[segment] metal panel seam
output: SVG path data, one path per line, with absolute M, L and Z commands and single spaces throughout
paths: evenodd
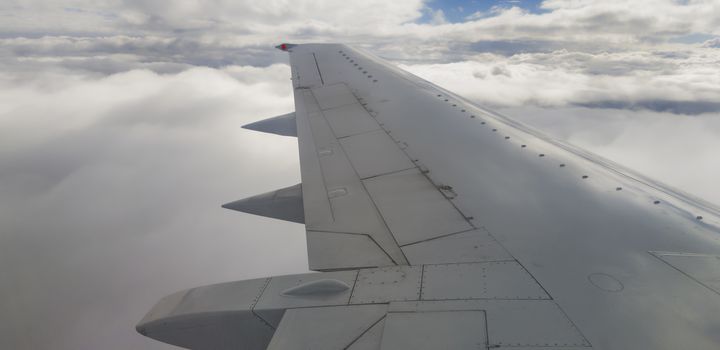
M 388 172 L 376 175 L 366 176 L 368 177 L 361 178 L 361 180 L 366 180 L 393 174 L 417 168 L 417 166 L 413 166 L 407 168 Z
M 439 236 L 429 238 L 409 243 L 400 246 L 401 248 L 404 247 L 412 245 L 426 242 L 438 239 L 444 238 L 450 236 L 464 233 L 474 231 L 477 229 L 473 227 L 472 228 L 455 232 L 450 233 Z
M 327 183 L 324 169 L 323 169 L 318 152 L 318 147 L 312 126 L 311 126 L 307 110 L 304 110 L 305 121 L 307 124 L 307 128 L 310 132 L 310 136 L 313 138 L 310 140 L 314 146 L 314 150 L 315 158 L 317 159 L 319 171 L 322 178 L 323 185 L 325 188 L 325 196 L 327 199 L 329 209 L 333 222 L 335 221 L 335 216 L 334 209 L 332 205 L 332 202 L 328 196 L 327 191 L 328 193 Z M 320 107 L 319 103 L 315 97 L 311 90 L 307 89 L 311 93 L 309 94 L 318 106 Z M 323 114 L 323 120 L 324 118 L 327 124 L 327 121 Z M 303 108 L 304 106 L 304 102 L 302 102 Z M 298 136 L 298 143 L 300 139 Z M 296 120 L 300 120 L 297 117 Z M 303 95 L 305 94 L 299 93 Z M 322 114 L 322 110 L 320 113 Z
M 667 265 L 673 269 L 679 272 L 683 275 L 687 277 L 714 293 L 720 295 L 720 292 L 717 291 L 711 287 L 707 285 L 701 281 L 692 276 L 688 273 L 673 265 L 667 261 L 666 261 L 656 254 L 657 253 L 663 253 L 661 252 L 651 251 L 647 252 L 658 260 Z M 669 252 L 667 253 L 671 253 L 673 252 Z
M 270 323 L 259 315 L 259 314 L 255 312 L 255 307 L 261 298 L 270 282 L 272 278 L 266 278 L 265 284 L 260 292 L 260 293 L 256 298 L 251 308 L 251 313 L 272 329 L 275 330 L 277 329 L 271 325 L 273 324 Z
M 307 231 L 326 233 L 339 234 L 356 235 L 365 236 L 369 238 L 391 261 L 397 266 L 399 266 L 386 250 L 370 235 L 366 233 L 344 232 L 338 231 L 318 230 L 310 228 L 312 229 L 307 229 Z M 352 267 L 355 268 L 363 268 L 361 267 Z M 369 266 L 366 268 L 370 268 L 373 266 Z M 322 270 L 325 271 L 330 271 L 328 270 Z M 344 269 L 339 269 L 342 270 Z
M 348 299 L 347 305 L 350 305 L 355 288 L 355 287 L 357 284 L 359 276 L 359 270 L 360 269 L 356 270 L 356 274 L 354 282 L 350 293 L 348 294 L 350 295 Z
M 387 223 L 378 206 L 362 180 L 354 164 L 352 163 L 347 155 L 348 154 L 345 148 L 341 142 L 338 142 L 337 144 L 347 158 L 348 162 L 355 173 L 363 189 L 367 194 L 375 210 L 383 224 L 387 229 L 393 241 L 396 245 L 401 255 L 405 261 L 405 264 L 401 264 L 396 261 L 391 257 L 391 261 L 397 265 L 408 265 L 409 263 L 407 257 L 400 247 L 398 242 Z M 321 112 L 322 116 L 326 123 L 328 122 L 323 112 Z M 331 127 L 330 129 L 337 141 L 337 137 Z M 351 93 L 357 101 L 357 96 Z M 379 130 L 384 130 L 381 125 Z M 375 120 L 376 124 L 378 122 Z M 406 157 L 408 155 L 405 153 Z
M 321 81 L 321 85 L 324 85 L 324 79 L 323 81 L 321 70 L 320 70 L 318 62 L 316 56 L 315 52 L 312 53 L 314 59 L 317 70 Z
M 348 344 L 348 345 L 343 348 L 343 350 L 347 350 L 349 348 L 373 328 L 379 323 L 385 319 L 387 314 L 386 312 L 386 314 L 382 316 L 365 330 Z

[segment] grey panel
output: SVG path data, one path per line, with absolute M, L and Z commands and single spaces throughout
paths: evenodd
M 322 86 L 322 81 L 315 58 L 312 52 L 296 52 L 291 53 L 293 73 L 296 75 L 293 78 L 295 81 L 294 87 L 307 87 Z
M 270 118 L 259 121 L 242 126 L 242 127 L 246 129 L 269 133 L 285 136 L 297 136 L 297 132 L 295 112 L 290 113 Z
M 200 313 L 218 311 L 241 310 L 249 310 L 254 306 L 257 300 L 268 281 L 266 278 L 257 279 L 225 283 L 199 287 L 188 290 L 171 314 L 175 315 L 179 315 L 191 313 Z
M 646 252 L 660 249 L 678 252 L 700 252 L 711 255 L 720 255 L 718 208 L 581 150 L 554 140 L 516 121 L 472 104 L 464 99 L 366 53 L 340 45 L 308 45 L 292 47 L 291 60 L 295 88 L 312 76 L 312 70 L 301 67 L 315 56 L 327 83 L 343 82 L 396 140 L 402 140 L 406 152 L 425 166 L 434 183 L 452 185 L 454 194 L 452 203 L 485 228 L 553 294 L 553 298 L 596 347 L 610 349 L 718 349 L 720 322 L 719 295 Z M 365 223 L 374 220 L 365 208 L 354 218 L 350 211 L 338 213 L 342 221 L 334 223 L 317 156 L 322 150 L 315 148 L 313 136 L 303 111 L 318 112 L 320 108 L 309 90 L 295 89 L 305 208 L 314 207 L 306 216 L 308 225 L 338 225 L 330 231 L 365 233 L 382 229 Z M 547 317 L 535 321 L 544 323 L 514 327 L 524 319 L 507 320 L 507 343 L 563 343 L 565 330 L 555 332 L 542 327 L 564 324 L 561 318 Z M 464 300 L 458 304 L 489 308 L 490 301 Z M 364 73 L 342 56 L 341 49 L 368 73 Z M 548 339 L 534 333 L 535 329 L 543 330 L 556 339 Z M 333 199 L 339 201 L 350 198 L 357 188 L 349 187 L 350 195 Z M 522 331 L 536 338 L 523 339 Z M 344 209 L 357 207 L 342 204 Z M 387 241 L 382 247 L 393 247 Z M 517 303 L 539 301 L 511 301 Z
M 524 347 L 531 346 L 591 346 L 587 341 L 554 302 L 548 301 L 492 301 L 483 306 L 487 313 L 488 333 L 489 343 L 493 346 L 499 345 L 504 346 Z
M 552 295 L 593 344 L 607 349 L 720 349 L 720 296 L 658 260 L 646 252 L 659 250 L 720 255 L 720 212 L 717 206 L 693 197 L 582 150 L 557 141 L 513 119 L 488 110 L 358 49 L 326 45 L 327 53 L 321 56 L 332 65 L 349 67 L 345 71 L 338 69 L 333 79 L 346 82 L 396 140 L 407 142 L 406 152 L 425 165 L 433 182 L 451 185 L 456 195 L 452 202 L 478 226 L 485 227 Z M 623 290 L 613 292 L 595 286 L 589 279 L 600 272 L 625 285 Z M 377 82 L 362 76 L 338 52 L 339 48 L 369 72 Z
M 301 172 L 303 195 L 303 205 L 305 212 L 305 221 L 306 225 L 313 225 L 319 223 L 332 222 L 332 212 L 324 182 L 321 165 L 317 155 L 317 151 L 309 121 L 307 111 L 320 111 L 311 92 L 307 90 L 296 90 L 295 93 L 297 126 L 298 128 L 298 141 L 299 157 L 301 164 Z
M 423 279 L 422 300 L 473 299 L 548 299 L 549 297 L 526 270 L 521 265 L 514 261 L 494 262 L 435 265 L 425 265 Z
M 211 349 L 242 348 L 252 350 L 263 350 L 270 340 L 274 330 L 250 311 L 269 279 L 255 279 L 200 287 L 170 295 L 158 302 L 136 327 L 138 332 L 151 338 L 182 347 L 196 349 Z
M 354 103 L 335 108 L 324 110 L 323 113 L 331 127 L 336 137 L 340 138 L 380 129 L 378 124 L 359 103 Z
M 347 350 L 376 350 L 380 349 L 385 322 L 384 318 L 378 322 L 374 325 L 359 338 L 348 347 Z
M 254 305 L 269 279 L 268 278 L 257 279 L 225 283 L 194 288 L 172 294 L 161 299 L 144 317 L 140 323 L 147 323 L 170 317 L 186 314 L 235 310 L 250 310 Z
M 312 91 L 320 107 L 324 110 L 338 107 L 349 104 L 358 103 L 358 101 L 349 89 L 346 84 L 341 83 L 339 84 L 329 85 L 313 89 Z
M 339 269 L 351 267 L 364 267 L 387 266 L 393 264 L 388 255 L 368 236 L 364 234 L 352 234 L 325 232 L 307 231 L 307 241 L 309 265 L 310 269 L 317 271 Z
M 456 301 L 392 302 L 389 307 L 389 314 L 440 311 L 481 310 L 485 311 L 487 322 L 487 333 L 489 348 L 504 347 L 586 347 L 591 345 L 560 308 L 552 300 L 458 300 Z
M 320 112 L 311 112 L 306 117 L 316 152 L 312 154 L 301 154 L 301 164 L 306 156 L 318 160 L 320 167 L 318 175 L 325 185 L 322 189 L 315 187 L 306 191 L 322 191 L 321 194 L 316 193 L 308 194 L 316 198 L 320 210 L 324 210 L 320 195 L 330 202 L 330 213 L 331 217 L 324 221 L 320 220 L 306 221 L 306 229 L 316 231 L 341 232 L 367 234 L 391 257 L 394 263 L 406 264 L 405 258 L 374 205 L 341 147 L 338 143 L 327 122 Z M 323 217 L 316 216 L 314 207 L 307 208 L 307 216 L 320 219 Z M 356 267 L 367 267 L 364 265 Z
M 493 346 L 493 350 L 586 350 L 593 349 L 592 347 L 582 346 L 575 347 L 573 346 L 548 346 L 526 347 L 504 346 L 494 347 Z
M 385 321 L 381 349 L 386 350 L 404 349 L 423 350 L 435 350 L 439 349 L 450 350 L 485 349 L 487 344 L 487 339 L 485 333 L 485 314 L 481 311 L 435 311 L 433 312 L 412 312 L 388 313 Z
M 382 130 L 378 130 L 370 132 L 356 135 L 341 139 L 340 142 L 348 157 L 361 179 L 411 168 L 414 168 L 414 164 L 410 160 L 400 149 L 394 141 Z
M 653 254 L 670 265 L 700 284 L 720 295 L 720 255 L 715 255 L 684 253 L 660 252 L 654 252 Z
M 137 331 L 147 337 L 183 348 L 197 350 L 239 349 L 250 350 L 265 350 L 275 330 L 255 316 L 250 310 L 242 312 L 217 312 L 193 314 L 182 317 L 176 317 L 138 326 Z
M 371 178 L 363 181 L 396 240 L 401 246 L 420 241 L 470 229 L 472 228 L 465 219 L 437 189 L 416 169 Z
M 282 292 L 281 295 L 286 296 L 299 296 L 301 297 L 309 295 L 336 294 L 343 292 L 352 288 L 346 283 L 336 279 L 322 279 L 304 283 L 290 288 Z
M 388 305 L 359 305 L 357 306 L 347 306 L 293 309 L 286 311 L 278 328 L 269 345 L 267 350 L 305 350 L 309 349 L 318 350 L 330 350 L 345 349 L 384 316 Z
M 301 184 L 300 184 L 243 199 L 222 205 L 223 208 L 230 209 L 247 213 L 268 217 L 299 223 L 304 223 L 304 218 L 303 200 Z
M 338 272 L 314 273 L 307 274 L 272 277 L 257 303 L 254 310 L 259 316 L 272 325 L 277 326 L 283 313 L 277 311 L 289 308 L 321 306 L 347 305 L 350 297 L 351 290 L 330 294 L 324 293 L 317 295 L 305 295 L 299 296 L 283 295 L 282 293 L 291 288 L 311 281 L 327 279 L 335 279 L 343 282 L 353 287 L 357 275 L 357 271 L 340 271 Z
M 360 270 L 350 301 L 351 304 L 382 303 L 393 301 L 418 300 L 420 295 L 422 268 L 421 266 L 394 266 L 375 269 L 366 269 Z
M 479 229 L 443 237 L 409 245 L 403 246 L 402 249 L 411 264 L 433 264 L 490 261 L 513 260 L 512 256 L 493 238 L 485 231 Z

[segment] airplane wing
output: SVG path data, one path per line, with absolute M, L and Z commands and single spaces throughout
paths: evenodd
M 633 173 L 613 163 L 547 137 L 526 126 L 474 104 L 363 51 L 339 44 L 283 44 L 280 48 L 289 52 L 296 111 L 247 126 L 252 129 L 298 138 L 302 184 L 227 204 L 226 208 L 302 223 L 306 226 L 310 269 L 324 272 L 240 281 L 189 289 L 162 299 L 136 327 L 140 333 L 165 342 L 193 349 L 518 349 L 720 349 L 720 243 L 718 210 L 714 206 Z

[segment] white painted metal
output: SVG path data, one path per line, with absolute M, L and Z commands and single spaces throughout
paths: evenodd
M 294 94 L 296 101 L 301 101 L 296 108 L 296 117 L 298 136 L 298 143 L 299 155 L 303 163 L 301 170 L 301 174 L 303 191 L 302 199 L 304 208 L 305 220 L 306 225 L 312 226 L 333 221 L 332 211 L 324 181 L 322 170 L 318 156 L 318 150 L 315 143 L 309 121 L 307 117 L 308 113 L 315 113 L 320 110 L 312 94 L 309 90 L 295 90 Z
M 307 242 L 309 262 L 310 268 L 314 270 L 331 270 L 341 268 L 366 267 L 385 266 L 393 264 L 390 258 L 368 235 L 362 234 L 351 234 L 327 232 L 307 231 Z
M 657 252 L 652 253 L 665 262 L 679 271 L 685 274 L 690 278 L 708 288 L 716 293 L 720 294 L 720 255 L 697 254 L 687 253 Z
M 293 59 L 292 68 L 293 73 L 294 87 L 305 87 L 322 86 L 323 82 L 319 73 L 316 59 L 312 52 L 306 52 L 298 55 Z
M 351 294 L 351 290 L 347 290 L 337 293 L 322 293 L 315 295 L 310 294 L 302 295 L 282 295 L 283 292 L 293 287 L 313 281 L 325 279 L 335 279 L 343 282 L 350 286 L 354 285 L 357 274 L 357 271 L 337 271 L 339 272 L 316 273 L 272 277 L 263 292 L 254 309 L 255 313 L 273 326 L 277 326 L 282 316 L 283 311 L 290 308 L 324 306 L 347 305 Z
M 552 139 L 524 125 L 480 107 L 362 51 L 336 44 L 289 45 L 296 109 L 306 230 L 369 235 L 391 258 L 383 262 L 376 251 L 370 261 L 404 265 L 425 263 L 421 296 L 426 299 L 472 298 L 459 300 L 390 302 L 391 315 L 460 311 L 487 316 L 488 347 L 504 349 L 574 349 L 592 347 L 598 349 L 682 349 L 717 350 L 720 346 L 720 296 L 717 292 L 716 256 L 720 256 L 720 210 L 715 206 L 662 185 L 608 161 Z M 147 335 L 170 343 L 197 348 L 239 348 L 235 342 L 245 339 L 243 346 L 253 349 L 269 341 L 270 325 L 277 326 L 286 309 L 344 306 L 350 301 L 351 291 L 335 299 L 280 297 L 281 292 L 312 277 L 304 276 L 273 278 L 253 312 L 242 301 L 187 307 L 191 312 L 174 318 L 174 303 L 185 303 L 187 298 L 172 297 L 158 305 L 156 313 L 137 327 Z M 374 152 L 378 154 L 401 148 L 420 169 L 361 180 L 353 165 L 368 162 L 367 169 L 379 169 L 380 165 L 345 153 L 341 128 L 331 127 L 325 112 L 360 103 L 395 143 Z M 476 330 L 485 321 L 476 319 L 460 321 L 438 317 L 419 316 L 390 331 L 389 315 L 382 333 L 382 347 L 403 350 L 428 347 L 452 332 L 454 341 L 478 340 Z M 323 246 L 318 240 L 321 234 L 309 234 L 311 268 L 357 268 L 368 262 L 360 256 L 375 250 L 362 238 L 355 253 L 347 240 L 331 236 Z M 379 332 L 371 329 L 354 344 L 376 346 Z M 438 264 L 497 258 L 508 259 L 505 263 Z M 435 330 L 442 334 L 419 344 L 414 336 Z M 339 279 L 356 288 L 354 270 Z M 394 297 L 407 287 L 400 283 L 385 295 Z M 307 322 L 308 340 L 320 331 Z M 378 293 L 361 289 L 357 293 L 374 299 Z M 341 325 L 346 316 L 328 317 L 328 321 Z M 311 278 L 336 278 L 332 272 Z M 480 227 L 495 240 L 476 233 Z M 200 312 L 209 305 L 216 311 Z M 322 250 L 340 253 L 323 255 Z M 397 165 L 386 161 L 382 167 Z
M 384 318 L 374 325 L 358 339 L 349 346 L 346 350 L 376 350 L 380 348 L 384 328 L 385 322 Z
M 285 114 L 262 120 L 242 126 L 242 127 L 246 129 L 286 136 L 297 136 L 295 112 Z
M 556 304 L 550 300 L 458 300 L 452 301 L 392 302 L 389 307 L 389 315 L 400 313 L 475 310 L 483 310 L 486 314 L 487 326 L 488 348 L 503 347 L 549 347 L 550 349 L 576 346 L 586 347 L 591 346 L 581 333 Z
M 286 296 L 301 296 L 331 294 L 341 293 L 351 288 L 347 283 L 334 279 L 322 279 L 304 283 L 290 288 L 282 292 L 281 295 Z
M 341 84 L 327 85 L 313 89 L 312 91 L 321 109 L 325 110 L 351 104 L 358 102 L 346 84 L 339 83 Z
M 515 261 L 505 261 L 501 262 L 491 262 L 458 264 L 426 265 L 424 270 L 422 292 L 422 300 L 473 299 L 548 299 L 549 297 L 526 270 Z
M 335 108 L 323 110 L 323 114 L 330 125 L 336 137 L 340 138 L 362 133 L 380 129 L 378 124 L 358 102 L 346 105 Z
M 392 139 L 382 130 L 377 130 L 344 138 L 340 140 L 342 146 L 361 179 L 399 171 L 416 167 Z
M 519 347 L 534 346 L 556 347 L 579 346 L 591 346 L 553 301 L 488 301 L 477 305 L 485 310 L 487 314 L 489 344 L 494 345 Z
M 284 220 L 299 223 L 304 223 L 304 213 L 301 184 L 296 185 L 232 202 L 222 205 L 223 208 L 235 210 L 252 214 Z
M 374 177 L 363 181 L 396 240 L 402 246 L 420 241 L 467 230 L 472 228 L 466 220 L 436 188 L 416 168 L 405 171 Z
M 355 306 L 345 306 L 291 309 L 287 311 L 269 345 L 267 350 L 330 350 L 345 349 L 381 319 L 386 313 L 387 305 L 357 305 Z
M 242 348 L 253 350 L 261 350 L 265 348 L 273 335 L 274 330 L 251 311 L 264 287 L 268 279 L 255 279 L 200 287 L 176 293 L 162 299 L 139 323 L 136 328 L 138 332 L 146 336 L 171 344 L 192 349 Z
M 493 238 L 487 233 L 480 229 L 470 231 L 456 234 L 404 246 L 401 248 L 411 264 L 435 264 L 512 260 L 512 256 Z
M 358 276 L 350 301 L 351 304 L 385 303 L 393 301 L 419 300 L 422 276 L 422 266 L 393 266 L 375 269 L 366 269 L 360 270 Z
M 311 159 L 309 167 L 302 166 L 301 172 L 304 185 L 306 180 L 311 183 L 310 187 L 303 185 L 303 197 L 305 210 L 306 230 L 313 231 L 338 232 L 360 234 L 367 234 L 391 259 L 390 264 L 407 264 L 405 258 L 374 205 L 324 117 L 311 93 L 305 89 L 301 93 L 296 90 L 296 96 L 302 94 L 302 99 L 312 106 L 313 112 L 306 113 L 304 108 L 299 108 L 296 112 L 298 120 L 298 133 L 302 152 L 301 157 L 305 156 Z M 375 264 L 369 265 L 362 261 L 363 265 L 352 265 L 359 260 L 350 255 L 345 259 L 335 253 L 325 253 L 315 248 L 309 248 L 313 251 L 309 254 L 310 267 L 319 270 L 353 267 L 377 266 Z M 327 262 L 339 264 L 335 266 L 327 266 Z M 313 254 L 320 251 L 321 257 Z
M 487 342 L 485 331 L 485 316 L 483 311 L 475 310 L 461 311 L 397 312 L 392 312 L 387 315 L 380 349 L 385 350 L 403 349 L 426 350 L 435 350 L 439 349 L 450 350 L 485 349 Z

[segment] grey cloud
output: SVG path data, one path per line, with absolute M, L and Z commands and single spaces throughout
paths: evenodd
M 159 72 L 175 72 L 194 66 L 221 67 L 231 65 L 252 65 L 263 66 L 282 61 L 283 55 L 270 45 L 260 45 L 241 48 L 204 43 L 195 39 L 121 36 L 107 37 L 52 37 L 0 39 L 0 60 L 8 64 L 26 66 L 33 64 L 40 66 L 57 66 L 108 74 L 134 69 L 149 69 Z M 21 58 L 22 62 L 16 62 Z
M 626 166 L 652 178 L 677 187 L 694 195 L 715 203 L 720 203 L 720 187 L 716 186 L 717 179 L 720 175 L 720 163 L 715 161 L 717 149 L 720 148 L 720 111 L 696 116 L 682 115 L 645 109 L 632 110 L 577 107 L 573 106 L 553 108 L 523 106 L 499 109 L 502 113 L 535 127 L 558 139 L 568 142 Z
M 494 53 L 509 56 L 520 53 L 537 52 L 550 52 L 562 48 L 562 44 L 556 42 L 540 40 L 510 40 L 506 41 L 498 40 L 489 40 L 487 41 L 479 41 L 470 45 L 469 50 L 480 52 Z
M 720 37 L 716 38 L 710 39 L 704 42 L 702 46 L 704 47 L 711 48 L 720 48 Z
M 720 54 L 708 49 L 686 51 L 677 55 L 668 55 L 664 52 L 640 51 L 603 52 L 599 53 L 560 50 L 547 53 L 527 53 L 510 56 L 479 54 L 461 62 L 424 64 L 406 64 L 406 68 L 443 86 L 457 86 L 456 91 L 490 106 L 506 106 L 532 105 L 560 107 L 570 105 L 670 111 L 682 114 L 698 114 L 716 111 L 715 99 L 720 93 L 720 86 L 715 81 L 711 66 L 720 62 Z
M 4 111 L 0 138 L 0 218 L 3 233 L 0 248 L 3 282 L 0 291 L 3 326 L 0 332 L 1 348 L 106 349 L 170 349 L 135 333 L 133 326 L 160 296 L 192 286 L 270 274 L 303 272 L 306 261 L 302 226 L 229 212 L 219 207 L 221 203 L 298 182 L 296 140 L 248 132 L 239 126 L 268 114 L 281 113 L 292 108 L 287 81 L 288 66 L 273 66 L 265 68 L 228 67 L 228 72 L 204 68 L 165 76 L 139 71 L 102 78 L 87 77 L 79 81 L 68 79 L 62 87 L 54 88 L 52 83 L 1 87 L 4 95 L 16 96 L 12 109 Z M 244 77 L 245 83 L 232 77 Z M 252 264 L 252 270 L 241 267 Z
M 508 77 L 512 77 L 512 73 L 504 67 L 500 66 L 494 66 L 491 72 L 493 76 L 494 75 L 500 75 Z
M 658 112 L 666 112 L 675 114 L 696 115 L 707 113 L 716 113 L 720 112 L 720 102 L 716 101 L 689 101 L 667 100 L 640 100 L 638 101 L 598 101 L 582 103 L 577 103 L 574 105 L 591 108 L 597 108 L 608 109 L 606 108 L 619 109 L 638 110 L 645 109 Z

